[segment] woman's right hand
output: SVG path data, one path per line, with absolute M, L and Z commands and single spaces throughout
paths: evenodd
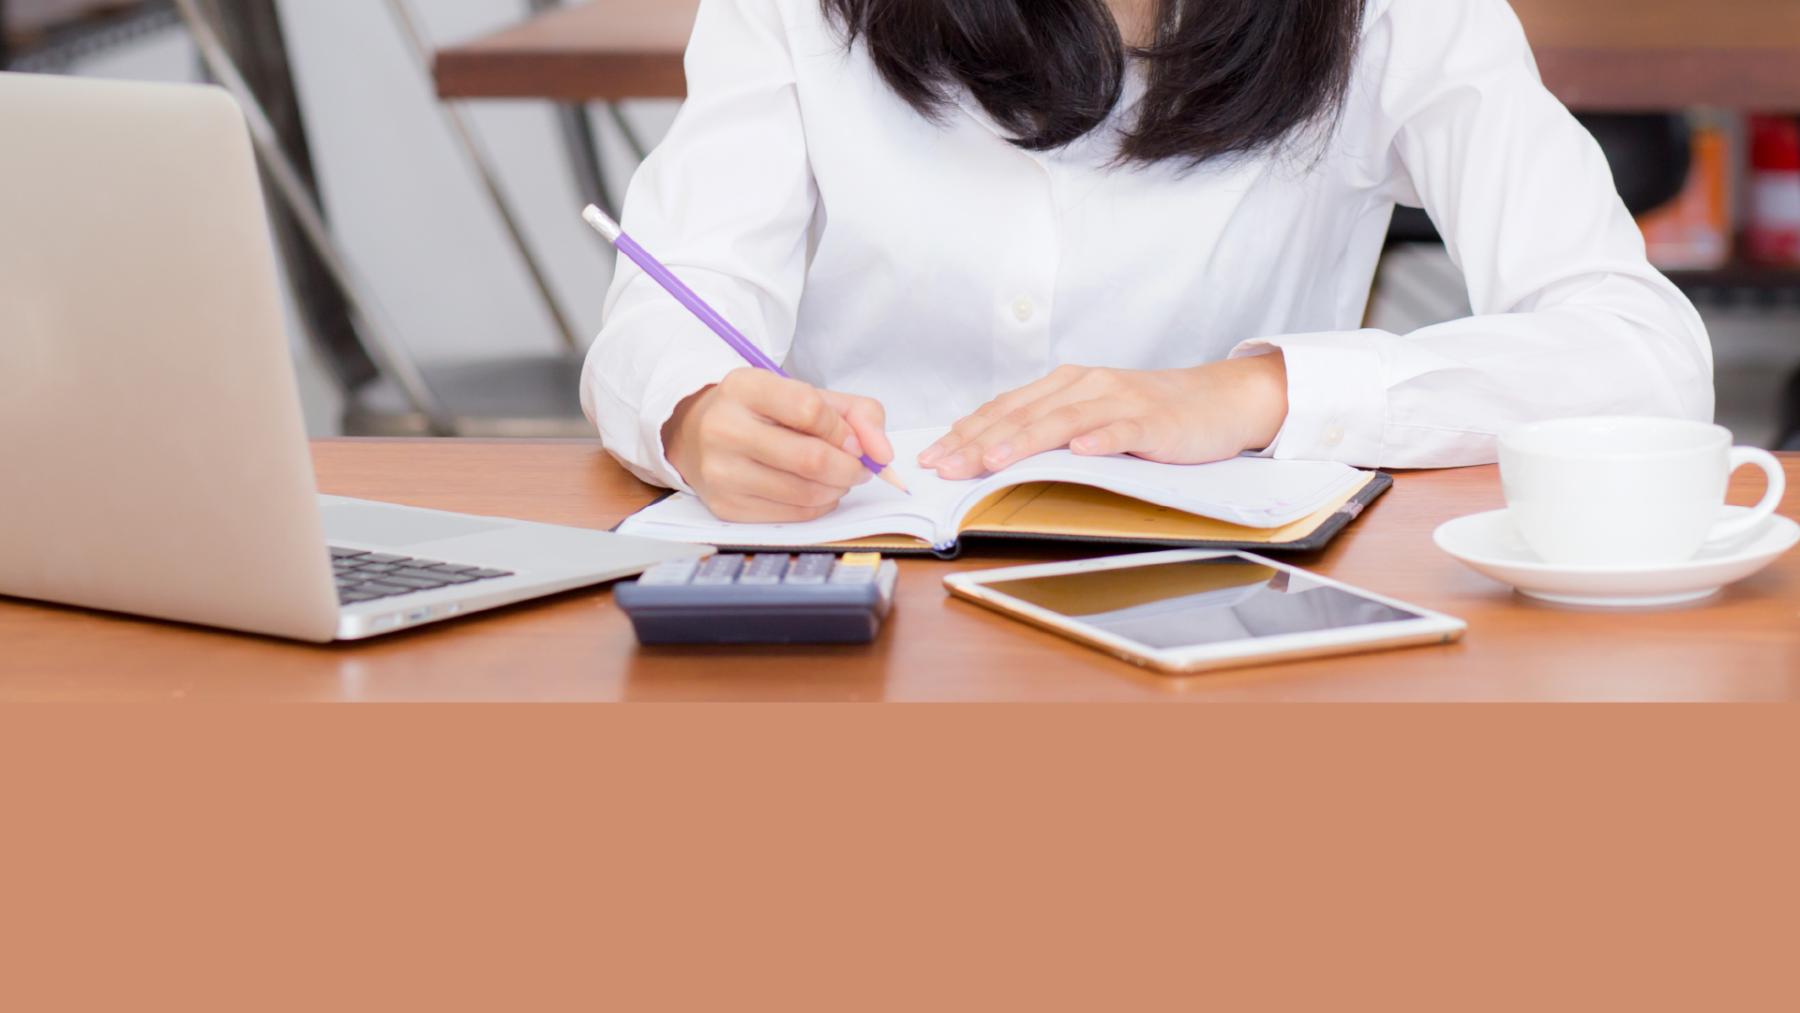
M 879 401 L 827 391 L 762 370 L 743 368 L 680 403 L 662 431 L 667 457 L 714 514 L 725 521 L 763 523 L 810 521 L 833 511 L 849 490 L 873 477 L 859 460 L 864 453 L 885 466 L 893 460 L 893 450 L 885 434 L 885 412 Z

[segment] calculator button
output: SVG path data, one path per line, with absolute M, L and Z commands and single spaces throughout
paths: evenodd
M 647 586 L 685 586 L 692 580 L 699 567 L 699 560 L 685 559 L 661 563 L 643 574 L 638 583 Z
M 785 583 L 792 585 L 821 585 L 826 583 L 836 563 L 835 557 L 823 554 L 808 554 L 797 557 L 789 569 Z
M 829 578 L 829 584 L 844 586 L 860 586 L 874 583 L 880 568 L 863 565 L 838 565 Z
M 790 564 L 790 558 L 785 554 L 763 554 L 753 557 L 745 567 L 738 579 L 739 585 L 756 585 L 763 586 L 780 584 L 785 576 Z
M 696 585 L 715 586 L 732 584 L 737 578 L 745 562 L 745 557 L 740 555 L 723 555 L 710 558 L 701 565 L 692 582 Z

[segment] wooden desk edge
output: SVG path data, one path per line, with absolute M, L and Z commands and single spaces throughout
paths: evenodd
M 333 648 L 319 648 L 21 602 L 0 601 L 0 632 L 12 668 L 0 682 L 0 699 L 548 700 L 856 702 L 878 700 L 1142 701 L 1317 700 L 1790 700 L 1800 697 L 1793 661 L 1800 656 L 1800 553 L 1705 608 L 1653 616 L 1559 611 L 1526 603 L 1429 547 L 1431 530 L 1443 520 L 1498 506 L 1500 486 L 1490 467 L 1398 475 L 1398 486 L 1325 553 L 1294 561 L 1302 567 L 1466 619 L 1472 633 L 1457 645 L 1244 670 L 1193 680 L 1151 678 L 1104 655 L 947 597 L 941 579 L 950 572 L 1041 560 L 1051 551 L 1025 547 L 951 562 L 913 561 L 904 566 L 891 628 L 874 646 L 844 650 L 801 647 L 735 653 L 728 673 L 705 650 L 641 649 L 605 590 L 586 590 L 392 638 Z M 589 441 L 315 440 L 319 485 L 334 493 L 438 509 L 596 528 L 607 526 L 656 496 Z M 1783 514 L 1800 518 L 1800 455 L 1787 454 L 1790 484 Z M 1760 495 L 1760 478 L 1744 472 L 1733 483 L 1738 502 Z
M 451 49 L 438 52 L 432 71 L 438 98 L 446 100 L 469 99 L 518 99 L 578 102 L 661 98 L 682 99 L 686 94 L 685 66 L 681 53 L 576 53 L 499 52 L 477 48 Z
M 1762 111 L 1800 111 L 1800 52 L 1780 48 L 1638 50 L 1552 47 L 1541 48 L 1536 55 L 1546 84 L 1568 106 L 1582 112 L 1657 111 L 1709 106 Z M 492 48 L 479 42 L 439 51 L 433 73 L 438 97 L 446 100 L 515 99 L 571 102 L 685 98 L 687 88 L 682 52 L 546 51 Z

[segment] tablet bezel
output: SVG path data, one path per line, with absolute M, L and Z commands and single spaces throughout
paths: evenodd
M 1411 645 L 1456 642 L 1468 628 L 1462 620 L 1249 552 L 1228 550 L 1174 550 L 1069 562 L 1038 564 L 948 575 L 944 584 L 953 595 L 1097 648 L 1135 664 L 1165 672 L 1183 674 Z M 1308 580 L 1339 589 L 1369 601 L 1414 614 L 1419 618 L 1341 629 L 1288 634 L 1182 648 L 1154 649 L 991 588 L 993 583 L 1214 559 L 1236 559 L 1302 576 Z

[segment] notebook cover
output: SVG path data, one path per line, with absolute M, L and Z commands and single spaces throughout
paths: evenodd
M 1106 537 L 1016 532 L 987 532 L 971 533 L 958 542 L 957 552 L 945 558 L 960 554 L 965 543 L 987 541 L 1026 542 L 1053 542 L 1094 545 L 1113 545 L 1155 549 L 1194 549 L 1239 550 L 1270 554 L 1316 552 L 1324 548 L 1366 509 L 1394 485 L 1392 475 L 1376 471 L 1370 481 L 1327 520 L 1302 539 L 1278 543 L 1207 539 L 1172 539 L 1150 536 L 1132 537 L 1110 536 Z
M 1163 549 L 1182 549 L 1242 550 L 1263 553 L 1309 553 L 1321 550 L 1394 485 L 1392 475 L 1376 471 L 1369 482 L 1326 521 L 1303 538 L 1291 542 L 1276 543 L 1221 540 L 1161 539 L 1152 536 L 1134 537 L 1105 537 L 1015 532 L 990 532 L 967 535 L 948 551 L 939 551 L 903 537 L 887 538 L 878 537 L 828 545 L 776 546 L 745 546 L 717 545 L 720 551 L 730 553 L 752 553 L 842 551 L 878 551 L 893 557 L 933 557 L 949 560 L 961 555 L 967 542 L 975 541 L 1065 543 Z

